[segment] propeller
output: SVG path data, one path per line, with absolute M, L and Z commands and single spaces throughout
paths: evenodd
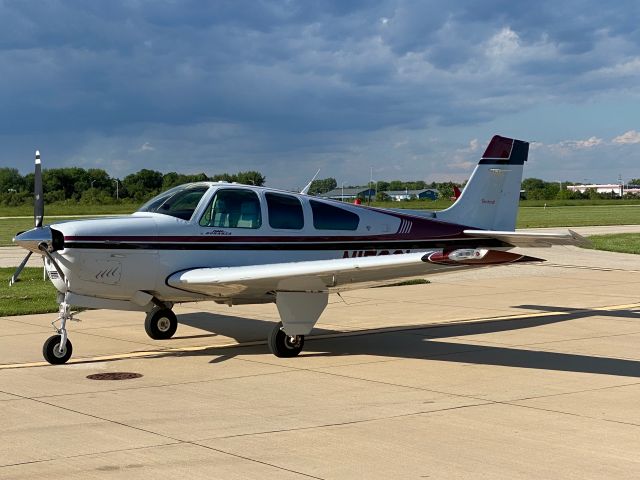
M 44 204 L 42 178 L 40 152 L 36 150 L 35 157 L 34 191 L 34 220 L 36 229 L 42 228 L 42 225 L 44 217 Z M 9 284 L 11 286 L 19 280 L 19 276 L 33 252 L 29 251 L 16 270 L 10 279 Z

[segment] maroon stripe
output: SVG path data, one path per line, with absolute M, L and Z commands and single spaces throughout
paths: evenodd
M 112 242 L 162 242 L 185 243 L 238 243 L 242 242 L 259 243 L 283 243 L 310 242 L 314 243 L 323 242 L 345 242 L 390 241 L 397 240 L 401 241 L 414 240 L 447 240 L 461 238 L 472 238 L 459 233 L 453 235 L 416 237 L 415 235 L 397 234 L 358 236 L 237 236 L 233 235 L 217 236 L 133 236 L 64 236 L 65 241 L 89 241 Z

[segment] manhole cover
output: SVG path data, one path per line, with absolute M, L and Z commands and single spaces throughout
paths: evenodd
M 107 373 L 101 373 L 88 375 L 86 378 L 92 380 L 124 380 L 138 378 L 142 377 L 143 375 L 138 373 L 128 372 L 109 372 Z

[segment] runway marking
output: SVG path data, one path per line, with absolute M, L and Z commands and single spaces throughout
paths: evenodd
M 459 320 L 422 325 L 409 325 L 394 327 L 386 327 L 362 330 L 347 331 L 309 336 L 305 340 L 323 339 L 397 332 L 420 329 L 448 326 L 471 323 L 486 323 L 500 321 L 505 321 L 526 318 L 535 318 L 547 316 L 566 316 L 593 311 L 612 312 L 631 309 L 640 308 L 640 303 L 634 303 L 590 308 L 526 313 L 501 316 Z M 265 345 L 267 341 L 254 341 L 250 342 L 232 342 L 224 344 L 180 347 L 89 357 L 84 357 L 68 360 L 67 365 L 150 357 L 161 355 L 203 351 L 241 347 L 260 346 Z M 53 366 L 47 362 L 42 361 L 38 362 L 31 362 L 0 365 L 0 370 Z

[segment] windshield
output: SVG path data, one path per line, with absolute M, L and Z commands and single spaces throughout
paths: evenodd
M 204 194 L 210 187 L 206 185 L 180 185 L 160 194 L 150 200 L 141 207 L 137 212 L 150 212 L 168 215 L 189 221 Z

